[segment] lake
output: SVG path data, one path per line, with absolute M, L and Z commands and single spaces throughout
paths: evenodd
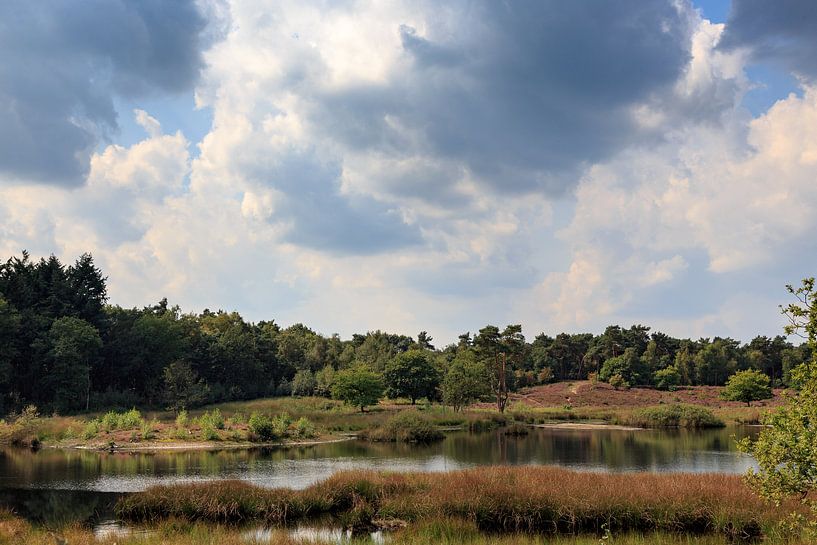
M 13 507 L 20 514 L 36 521 L 100 520 L 110 516 L 110 507 L 120 494 L 143 490 L 150 485 L 225 479 L 240 479 L 260 486 L 303 488 L 346 468 L 398 471 L 448 471 L 484 465 L 556 465 L 582 471 L 625 471 L 741 473 L 753 465 L 753 459 L 736 451 L 734 439 L 755 434 L 758 428 L 731 427 L 712 430 L 626 430 L 598 429 L 588 430 L 535 428 L 526 436 L 507 436 L 500 430 L 478 433 L 460 431 L 447 433 L 444 440 L 430 445 L 372 443 L 356 440 L 308 446 L 238 450 L 138 453 L 114 453 L 73 450 L 43 449 L 37 452 L 21 449 L 0 449 L 0 503 Z

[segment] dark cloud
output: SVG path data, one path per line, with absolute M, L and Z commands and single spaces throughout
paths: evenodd
M 399 212 L 370 197 L 363 195 L 345 195 L 340 192 L 341 170 L 337 164 L 318 160 L 312 153 L 294 152 L 282 156 L 276 161 L 257 170 L 258 165 L 248 166 L 246 172 L 254 172 L 251 176 L 258 184 L 274 188 L 284 194 L 284 201 L 276 208 L 272 221 L 290 225 L 285 239 L 297 245 L 338 254 L 371 254 L 416 244 L 421 241 L 419 229 L 405 223 Z
M 781 63 L 790 70 L 810 79 L 817 78 L 817 3 L 812 0 L 779 0 L 771 2 L 764 0 L 733 0 L 729 17 L 719 47 L 726 49 L 745 47 L 749 49 L 756 60 Z
M 406 57 L 405 72 L 393 74 L 388 84 L 346 89 L 319 98 L 316 113 L 323 126 L 348 146 L 362 150 L 373 149 L 399 157 L 419 155 L 457 162 L 491 189 L 505 191 L 544 190 L 556 195 L 573 184 L 583 166 L 604 159 L 641 136 L 629 111 L 632 106 L 673 86 L 689 62 L 690 12 L 670 1 L 633 2 L 624 0 L 608 2 L 544 0 L 505 2 L 486 0 L 461 2 L 448 7 L 430 6 L 428 28 L 423 35 L 406 24 L 398 28 Z
M 0 177 L 71 186 L 81 184 L 87 174 L 90 155 L 99 141 L 117 129 L 117 120 L 112 98 L 114 94 L 132 98 L 157 93 L 177 93 L 193 88 L 203 64 L 202 56 L 204 20 L 192 0 L 142 0 L 135 2 L 120 0 L 45 0 L 33 2 L 28 0 L 7 0 L 0 3 Z

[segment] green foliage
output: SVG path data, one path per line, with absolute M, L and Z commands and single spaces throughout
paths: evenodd
M 47 350 L 47 363 L 49 370 L 45 382 L 53 396 L 53 405 L 57 411 L 76 411 L 87 407 L 90 399 L 90 370 L 103 344 L 98 331 L 92 324 L 81 319 L 72 317 L 62 317 L 53 322 L 44 342 L 44 346 Z
M 100 430 L 100 424 L 98 420 L 90 420 L 84 427 L 82 433 L 82 439 L 89 440 L 95 438 L 99 434 Z
M 175 419 L 175 425 L 177 429 L 183 429 L 187 428 L 189 422 L 188 413 L 185 409 L 178 412 L 178 413 Z
M 292 418 L 286 413 L 282 413 L 273 418 L 272 419 L 272 425 L 274 433 L 277 437 L 285 437 L 288 433 L 290 427 L 292 423 Z
M 107 431 L 137 429 L 142 427 L 143 419 L 140 412 L 135 408 L 123 413 L 119 413 L 111 410 L 100 418 L 100 426 Z
M 165 397 L 170 409 L 177 413 L 186 409 L 202 403 L 206 398 L 206 387 L 187 361 L 176 360 L 163 369 L 163 376 Z
M 293 424 L 294 432 L 297 437 L 302 439 L 313 438 L 316 434 L 315 427 L 306 417 L 301 417 Z
M 291 383 L 291 395 L 298 396 L 312 396 L 316 387 L 316 382 L 315 377 L 311 371 L 307 369 L 308 370 L 301 370 L 297 371 Z
M 319 371 L 315 375 L 316 386 L 315 387 L 315 395 L 327 397 L 331 397 L 331 389 L 334 379 L 336 371 L 331 365 L 326 365 Z
M 599 380 L 609 383 L 613 376 L 618 376 L 622 379 L 621 386 L 625 382 L 629 384 L 638 384 L 640 379 L 639 370 L 639 366 L 640 362 L 636 350 L 632 347 L 626 349 L 623 354 L 605 360 L 599 372 L 598 376 Z
M 651 407 L 635 411 L 627 420 L 627 424 L 650 428 L 691 428 L 695 429 L 723 427 L 724 423 L 709 409 L 696 405 L 674 404 Z
M 807 520 L 802 511 L 792 512 L 792 521 L 807 529 L 812 538 L 817 538 L 817 499 L 813 496 L 817 489 L 817 403 L 817 357 L 811 360 L 802 364 L 792 372 L 794 382 L 798 384 L 800 389 L 792 394 L 786 405 L 765 417 L 763 421 L 765 426 L 754 443 L 748 438 L 738 442 L 739 449 L 754 456 L 758 464 L 758 470 L 749 470 L 746 480 L 760 495 L 778 505 L 788 498 L 796 497 L 810 509 L 811 518 Z M 813 355 L 817 346 L 817 306 L 814 302 L 815 278 L 806 278 L 798 289 L 787 285 L 787 290 L 799 301 L 781 308 L 791 323 L 786 328 L 786 333 L 800 335 L 806 338 Z
M 155 419 L 151 421 L 144 421 L 140 427 L 141 439 L 144 440 L 152 440 L 155 436 L 155 431 L 159 426 L 159 422 Z
M 252 435 L 260 441 L 271 441 L 278 438 L 275 427 L 271 418 L 265 415 L 255 412 L 251 414 L 248 423 L 248 428 Z
M 721 397 L 726 400 L 745 402 L 749 407 L 753 401 L 772 398 L 773 394 L 770 385 L 770 380 L 768 376 L 756 370 L 750 369 L 751 370 L 740 371 L 736 373 L 729 378 L 725 387 L 721 393 Z
M 482 399 L 490 395 L 490 389 L 485 378 L 487 372 L 483 363 L 477 360 L 472 351 L 461 351 L 450 364 L 441 384 L 443 402 L 453 407 L 456 412 L 474 402 Z
M 382 396 L 384 388 L 379 375 L 363 366 L 358 366 L 341 371 L 336 374 L 332 390 L 333 397 L 346 403 L 360 408 L 362 413 L 367 406 L 376 404 Z
M 222 430 L 225 426 L 225 422 L 220 410 L 217 408 L 212 411 L 206 412 L 199 417 L 198 421 L 200 428 L 208 427 L 213 429 Z
M 680 383 L 681 379 L 681 375 L 675 366 L 670 366 L 654 372 L 654 382 L 656 387 L 660 390 L 674 391 Z
M 630 383 L 623 378 L 621 374 L 613 374 L 609 379 L 609 383 L 613 388 L 617 390 L 622 389 L 630 389 Z
M 432 363 L 429 352 L 425 350 L 417 350 L 413 349 L 399 354 L 385 366 L 384 381 L 386 388 L 386 395 L 391 398 L 404 397 L 409 398 L 414 405 L 417 399 L 424 397 L 433 398 L 439 383 L 439 373 Z

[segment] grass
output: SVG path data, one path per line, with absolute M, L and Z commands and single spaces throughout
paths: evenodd
M 388 419 L 383 425 L 360 434 L 361 438 L 373 441 L 397 442 L 429 443 L 443 439 L 444 435 L 429 418 L 422 415 L 417 411 L 407 410 L 398 413 Z
M 724 422 L 715 416 L 712 410 L 700 406 L 681 404 L 673 404 L 646 408 L 637 410 L 624 419 L 624 423 L 632 426 L 648 428 L 691 428 L 695 429 L 725 427 Z
M 413 473 L 403 474 L 356 471 L 340 473 L 305 490 L 263 489 L 239 481 L 155 487 L 123 498 L 117 505 L 117 514 L 127 520 L 154 522 L 170 518 L 218 523 L 286 523 L 328 513 L 362 526 L 376 518 L 397 519 L 414 524 L 427 522 L 442 516 L 472 524 L 481 532 L 567 534 L 613 532 L 683 532 L 697 535 L 714 534 L 736 539 L 755 537 L 771 533 L 782 512 L 765 506 L 735 475 L 619 474 L 580 473 L 552 467 L 489 467 L 442 474 Z

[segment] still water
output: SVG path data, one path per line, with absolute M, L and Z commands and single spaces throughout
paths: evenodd
M 448 471 L 484 465 L 555 465 L 586 471 L 720 472 L 741 473 L 752 466 L 752 459 L 735 451 L 734 439 L 755 433 L 756 428 L 731 428 L 697 431 L 675 430 L 578 430 L 538 428 L 525 437 L 507 436 L 500 430 L 482 433 L 450 432 L 443 441 L 429 445 L 371 443 L 355 440 L 311 446 L 267 449 L 144 453 L 109 453 L 48 449 L 35 452 L 19 449 L 0 450 L 0 504 L 12 505 L 20 514 L 40 520 L 69 518 L 88 520 L 105 512 L 119 494 L 142 490 L 151 485 L 224 479 L 240 479 L 260 486 L 303 488 L 344 469 L 368 469 L 398 471 Z M 81 505 L 83 513 L 73 513 Z

